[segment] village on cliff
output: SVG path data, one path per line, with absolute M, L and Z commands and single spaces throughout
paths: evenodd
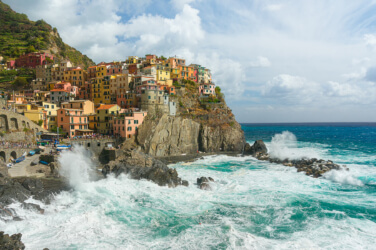
M 147 115 L 156 115 L 157 112 L 175 116 L 179 105 L 177 89 L 183 88 L 188 84 L 197 86 L 199 97 L 215 100 L 217 90 L 212 80 L 210 70 L 200 65 L 194 64 L 186 65 L 185 59 L 173 57 L 167 58 L 150 55 L 143 57 L 129 56 L 126 61 L 118 62 L 101 63 L 86 69 L 73 65 L 69 60 L 55 61 L 53 55 L 39 52 L 25 54 L 12 61 L 8 61 L 4 69 L 17 69 L 22 68 L 35 69 L 36 77 L 31 83 L 30 88 L 17 91 L 6 91 L 2 93 L 4 108 L 23 115 L 49 132 L 54 133 L 58 132 L 65 137 L 73 138 L 90 137 L 94 135 L 110 135 L 125 138 L 130 138 L 135 134 Z

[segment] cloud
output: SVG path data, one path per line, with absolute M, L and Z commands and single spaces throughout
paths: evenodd
M 275 76 L 272 80 L 268 81 L 266 85 L 261 88 L 262 95 L 266 98 L 272 99 L 274 103 L 280 104 L 284 106 L 299 106 L 303 105 L 307 107 L 311 105 L 318 107 L 346 105 L 352 105 L 356 104 L 365 105 L 376 105 L 376 84 L 359 81 L 340 82 L 332 81 L 321 83 L 315 82 L 299 76 L 294 76 L 286 74 Z
M 280 10 L 283 6 L 282 4 L 270 4 L 268 5 L 264 8 L 268 11 L 276 11 Z
M 365 34 L 364 36 L 364 40 L 367 46 L 368 46 L 373 49 L 375 49 L 376 47 L 376 35 L 372 34 Z
M 253 67 L 270 67 L 271 65 L 271 63 L 267 57 L 259 56 L 258 56 L 257 60 L 250 63 L 250 66 Z
M 289 1 L 236 0 L 230 2 L 226 0 L 163 0 L 159 1 L 143 0 L 65 0 L 3 0 L 17 11 L 25 13 L 33 20 L 44 19 L 53 26 L 57 27 L 64 41 L 86 54 L 97 62 L 104 61 L 123 60 L 130 55 L 142 56 L 148 53 L 167 56 L 178 56 L 186 58 L 188 63 L 197 63 L 212 69 L 214 81 L 224 90 L 228 102 L 236 113 L 243 114 L 244 107 L 252 107 L 259 120 L 278 121 L 281 117 L 276 115 L 282 106 L 291 117 L 291 121 L 300 120 L 300 116 L 307 117 L 302 110 L 306 109 L 312 112 L 311 121 L 321 118 L 319 110 L 325 108 L 326 118 L 336 118 L 343 120 L 345 112 L 340 110 L 345 106 L 357 115 L 353 119 L 370 120 L 369 107 L 375 107 L 376 61 L 376 31 L 374 26 L 376 7 L 375 0 L 343 1 L 339 0 L 327 1 L 323 0 Z
M 192 3 L 196 1 L 194 0 L 171 0 L 171 4 L 177 9 L 179 10 L 183 8 L 184 6 Z

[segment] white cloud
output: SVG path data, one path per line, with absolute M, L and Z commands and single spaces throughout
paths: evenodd
M 65 0 L 3 0 L 17 11 L 25 13 L 33 20 L 42 18 L 52 25 L 57 27 L 65 42 L 75 47 L 96 61 L 124 60 L 127 55 L 136 55 L 140 56 L 150 53 L 167 56 L 178 56 L 186 58 L 189 63 L 198 63 L 211 69 L 215 82 L 223 88 L 228 101 L 237 107 L 237 103 L 241 103 L 236 112 L 240 113 L 245 106 L 260 107 L 260 121 L 269 114 L 277 117 L 274 121 L 278 121 L 280 117 L 275 115 L 277 111 L 282 112 L 275 104 L 282 105 L 293 121 L 304 115 L 300 110 L 311 110 L 318 120 L 319 110 L 326 106 L 327 118 L 336 117 L 342 118 L 340 109 L 346 104 L 347 109 L 357 113 L 357 118 L 369 118 L 369 110 L 363 106 L 375 107 L 376 59 L 376 31 L 374 27 L 374 15 L 368 14 L 376 11 L 376 0 L 347 1 L 345 5 L 341 0 L 326 1 L 322 0 L 292 1 L 235 0 L 230 2 L 226 0 L 165 0 L 161 1 L 141 0 Z
M 270 4 L 268 5 L 264 8 L 268 11 L 276 11 L 280 10 L 283 6 L 282 4 Z
M 365 34 L 364 36 L 364 40 L 367 46 L 372 47 L 370 48 L 375 49 L 376 47 L 376 35 L 372 34 Z
M 271 63 L 267 57 L 259 56 L 258 56 L 256 61 L 251 62 L 250 65 L 252 67 L 270 67 L 271 65 Z
M 181 9 L 186 5 L 190 4 L 196 1 L 194 0 L 171 0 L 171 3 L 175 8 L 180 10 Z

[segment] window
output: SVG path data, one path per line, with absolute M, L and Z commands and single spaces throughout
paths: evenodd
M 138 120 L 134 120 L 134 124 L 138 124 Z
M 63 121 L 63 117 L 61 117 L 61 121 Z
M 132 131 L 132 127 L 128 127 L 127 130 L 128 131 Z
M 74 125 L 71 125 L 71 129 L 74 129 Z

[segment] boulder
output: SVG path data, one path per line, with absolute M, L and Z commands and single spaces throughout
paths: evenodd
M 176 169 L 169 168 L 166 164 L 144 153 L 137 150 L 133 150 L 129 151 L 125 151 L 124 155 L 106 165 L 102 169 L 102 174 L 106 176 L 111 173 L 115 174 L 116 177 L 123 173 L 129 175 L 133 179 L 146 179 L 151 181 L 161 186 L 175 187 L 179 185 L 183 185 L 187 186 L 189 182 L 181 180 L 178 176 Z
M 27 178 L 22 182 L 22 186 L 26 189 L 33 193 L 34 194 L 38 193 L 43 191 L 43 184 L 40 179 L 31 178 Z
M 22 234 L 16 234 L 9 236 L 8 234 L 4 234 L 4 232 L 0 232 L 0 249 L 5 250 L 16 250 L 25 249 L 25 245 L 23 244 L 21 240 Z
M 199 177 L 201 178 L 197 178 L 197 185 L 200 189 L 205 190 L 211 190 L 210 182 L 214 182 L 214 179 L 210 177 Z
M 261 140 L 257 140 L 251 147 L 249 143 L 246 143 L 245 147 L 244 148 L 243 154 L 245 155 L 249 155 L 256 156 L 256 154 L 262 155 L 263 154 L 267 154 L 267 149 L 263 141 Z

